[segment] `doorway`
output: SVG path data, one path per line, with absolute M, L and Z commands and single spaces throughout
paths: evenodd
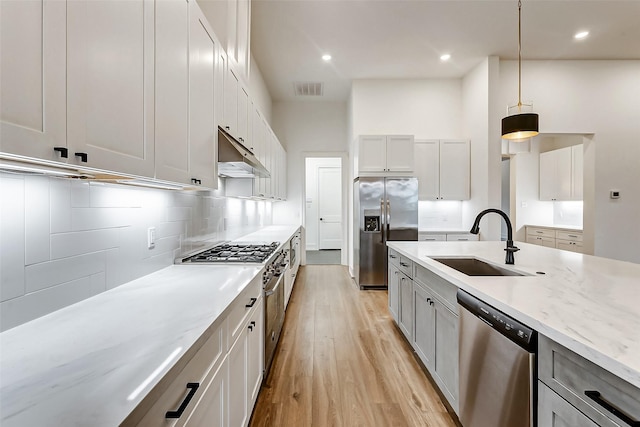
M 305 207 L 306 229 L 306 264 L 341 264 L 343 240 L 342 207 L 342 159 L 338 157 L 306 157 L 305 162 Z

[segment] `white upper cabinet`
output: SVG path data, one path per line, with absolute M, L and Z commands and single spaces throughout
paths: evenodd
M 414 136 L 409 136 L 362 135 L 358 139 L 358 169 L 359 173 L 375 172 L 412 172 L 414 168 L 413 155 L 414 157 Z
M 237 95 L 238 96 L 237 105 L 238 109 L 237 116 L 237 138 L 243 145 L 251 150 L 249 139 L 248 137 L 249 133 L 249 96 L 245 87 L 239 87 Z
M 42 1 L 0 1 L 0 46 L 2 70 L 0 74 L 0 91 L 2 98 L 0 105 L 0 151 L 25 156 L 54 161 L 66 161 L 61 152 L 54 151 L 54 147 L 66 148 L 66 19 L 67 6 L 65 2 L 57 0 L 46 0 Z
M 419 181 L 419 200 L 468 200 L 470 196 L 470 142 L 466 140 L 419 140 L 415 142 L 416 175 Z
M 100 0 L 96 1 L 67 1 L 67 133 L 70 161 L 80 165 L 150 177 L 154 174 L 154 2 L 149 0 L 109 1 Z
M 155 106 L 156 122 L 155 127 L 156 177 L 165 180 L 185 183 L 190 181 L 189 158 L 189 28 L 189 4 L 187 0 L 165 0 L 156 3 L 156 87 Z
M 248 140 L 249 128 L 250 103 L 248 91 L 238 76 L 238 72 L 229 64 L 227 64 L 227 72 L 224 90 L 224 100 L 225 104 L 224 117 L 222 127 L 229 133 L 249 149 L 250 144 Z M 229 55 L 226 59 L 229 60 Z
M 217 188 L 217 128 L 215 122 L 215 96 L 222 96 L 222 88 L 215 87 L 216 79 L 217 40 L 215 41 L 212 30 L 196 2 L 190 1 L 190 13 L 189 78 L 189 152 L 191 180 L 195 184 L 211 188 Z
M 218 60 L 217 47 L 207 23 L 196 3 L 185 0 L 164 0 L 157 3 L 156 12 L 156 178 L 170 181 L 216 188 L 217 184 L 217 155 L 216 144 L 217 130 L 214 122 L 216 96 L 221 96 L 216 66 Z
M 583 174 L 583 149 L 582 144 L 570 147 L 566 147 L 561 149 L 540 153 L 539 160 L 539 180 L 540 200 L 555 201 L 582 200 Z
M 227 0 L 228 7 L 227 32 L 228 37 L 227 46 L 227 53 L 230 65 L 238 72 L 238 76 L 245 82 L 249 82 L 250 56 L 250 33 L 251 11 L 251 4 L 250 0 Z

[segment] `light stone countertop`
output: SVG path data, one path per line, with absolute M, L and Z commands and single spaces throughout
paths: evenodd
M 118 426 L 224 312 L 233 301 L 262 270 L 262 266 L 216 265 L 190 265 L 171 266 L 4 332 L 0 334 L 0 426 L 5 427 L 43 426 Z M 271 226 L 237 240 L 258 241 L 279 241 L 284 244 L 299 226 Z M 133 393 L 170 355 L 170 360 L 137 395 Z
M 518 242 L 519 252 L 515 252 L 515 266 L 505 266 L 505 242 L 482 242 L 388 242 L 389 247 L 410 258 L 418 264 L 509 315 L 630 383 L 640 389 L 640 269 L 640 265 Z M 433 256 L 470 256 L 527 274 L 523 276 L 494 277 L 468 276 L 429 258 Z M 535 272 L 545 272 L 541 276 Z
M 470 233 L 469 229 L 464 230 L 460 229 L 419 229 L 419 233 L 432 234 L 468 234 Z
M 542 228 L 554 230 L 564 230 L 579 231 L 583 231 L 583 228 L 579 226 L 561 225 L 538 225 L 528 224 L 523 227 L 529 227 Z

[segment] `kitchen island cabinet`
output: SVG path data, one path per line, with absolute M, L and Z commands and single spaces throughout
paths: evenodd
M 640 338 L 640 316 L 636 308 L 639 293 L 640 265 L 522 243 L 514 266 L 504 266 L 504 242 L 452 242 L 445 244 L 425 242 L 388 242 L 389 248 L 412 260 L 417 270 L 424 269 L 440 281 L 450 284 L 450 288 L 439 286 L 435 280 L 438 290 L 421 294 L 423 300 L 437 292 L 445 303 L 453 297 L 452 289 L 462 289 L 537 331 L 541 340 L 540 352 L 544 351 L 546 341 L 559 349 L 554 367 L 546 371 L 567 374 L 568 360 L 575 364 L 585 366 L 586 371 L 576 374 L 580 380 L 567 380 L 565 384 L 578 384 L 591 378 L 603 378 L 609 385 L 598 382 L 589 386 L 601 392 L 604 399 L 617 405 L 634 420 L 639 416 L 637 404 L 640 399 Z M 544 368 L 548 357 L 541 353 L 539 379 L 552 390 L 544 390 L 540 420 L 551 420 L 549 412 L 571 413 L 564 424 L 557 417 L 552 425 L 589 425 L 572 422 L 587 419 L 601 426 L 625 425 L 619 418 L 602 409 L 601 405 L 584 396 L 584 390 L 572 393 L 573 397 L 556 388 Z M 472 257 L 519 272 L 523 276 L 469 276 L 436 261 L 430 257 Z M 416 333 L 416 339 L 423 354 L 437 359 L 439 354 L 425 350 L 424 340 Z M 557 394 L 570 403 L 573 409 L 557 406 L 562 402 L 546 391 Z M 421 283 L 420 274 L 416 273 L 414 282 Z M 445 396 L 449 398 L 434 376 L 435 381 Z M 586 401 L 591 409 L 581 406 Z M 593 409 L 598 415 L 587 413 Z

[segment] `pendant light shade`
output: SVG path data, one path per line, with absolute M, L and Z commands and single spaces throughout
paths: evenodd
M 530 138 L 537 135 L 539 131 L 539 118 L 537 113 L 521 113 L 505 117 L 502 120 L 502 138 L 509 140 Z
M 539 119 L 538 114 L 531 112 L 523 112 L 521 107 L 525 106 L 532 107 L 532 104 L 523 104 L 521 97 L 521 81 L 522 69 L 521 65 L 522 57 L 521 52 L 522 48 L 521 39 L 521 0 L 518 0 L 518 101 L 517 105 L 508 109 L 515 108 L 518 113 L 502 118 L 502 138 L 509 140 L 517 140 L 530 138 L 539 134 Z

